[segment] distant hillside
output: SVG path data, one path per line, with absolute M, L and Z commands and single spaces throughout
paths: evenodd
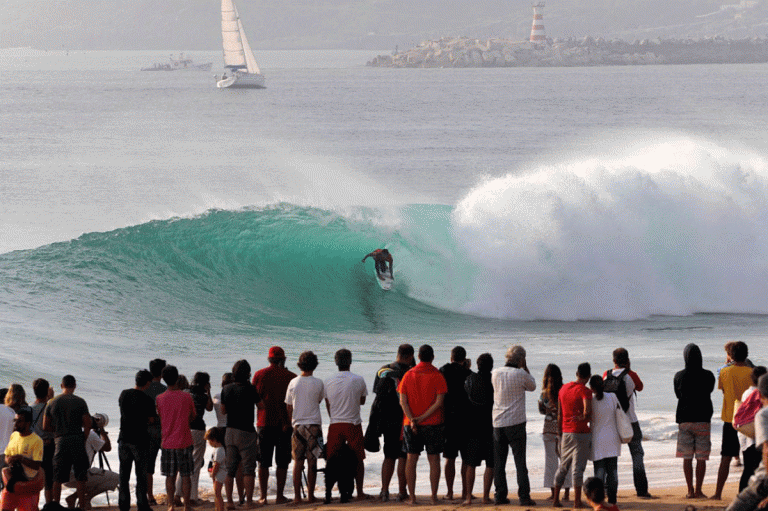
M 460 36 L 485 39 L 489 38 L 526 39 L 530 31 L 531 11 L 529 0 L 485 0 L 481 2 L 466 0 L 272 0 L 239 0 L 237 4 L 253 45 L 258 48 L 339 48 L 376 49 L 413 46 L 421 41 L 446 36 Z M 0 8 L 0 47 L 30 46 L 41 49 L 120 49 L 211 50 L 220 47 L 218 0 L 4 0 L 4 7 Z M 733 6 L 714 0 L 547 0 L 544 21 L 548 36 L 555 38 L 591 36 L 632 41 L 659 37 L 698 38 L 717 36 L 740 38 L 768 35 L 768 0 L 724 0 Z

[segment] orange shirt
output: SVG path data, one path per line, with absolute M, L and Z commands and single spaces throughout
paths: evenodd
M 438 395 L 445 395 L 448 390 L 445 378 L 435 366 L 430 363 L 421 362 L 405 373 L 398 387 L 398 393 L 406 395 L 411 412 L 413 416 L 419 416 L 432 406 Z M 444 423 L 444 411 L 442 407 L 419 424 L 424 425 L 439 425 Z M 404 425 L 411 425 L 410 420 L 404 414 Z

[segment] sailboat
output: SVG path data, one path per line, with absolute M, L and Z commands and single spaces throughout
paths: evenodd
M 265 80 L 259 69 L 249 44 L 241 21 L 233 0 L 222 0 L 222 35 L 224 60 L 226 72 L 221 76 L 216 76 L 217 88 L 265 88 Z

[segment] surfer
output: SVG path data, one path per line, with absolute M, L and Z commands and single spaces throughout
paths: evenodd
M 387 262 L 389 265 L 389 273 L 392 278 L 394 278 L 392 269 L 393 259 L 388 249 L 377 249 L 366 255 L 362 260 L 363 264 L 368 257 L 373 257 L 375 262 L 375 266 L 377 274 L 380 279 L 387 271 Z

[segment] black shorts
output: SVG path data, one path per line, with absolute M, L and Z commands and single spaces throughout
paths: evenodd
M 402 426 L 389 427 L 383 431 L 383 452 L 385 459 L 392 459 L 405 458 L 407 454 L 404 448 L 404 443 L 402 439 Z
M 53 461 L 55 450 L 55 444 L 52 442 L 44 444 L 42 464 L 42 469 L 44 470 L 45 480 L 45 489 L 48 490 L 52 489 L 54 480 Z
M 420 454 L 425 448 L 428 455 L 440 454 L 442 452 L 444 443 L 444 427 L 441 425 L 433 425 L 431 426 L 418 426 L 415 435 L 411 426 L 404 426 L 404 440 L 408 454 Z
M 494 468 L 494 463 L 493 440 L 492 436 L 484 438 L 469 438 L 462 449 L 461 452 L 462 461 L 469 466 L 476 467 L 480 466 L 484 461 L 486 468 Z
M 732 423 L 724 422 L 723 427 L 721 450 L 721 456 L 726 456 L 735 457 L 739 456 L 741 448 L 736 430 L 733 428 Z
M 460 451 L 463 451 L 466 445 L 467 437 L 467 432 L 457 428 L 452 428 L 449 426 L 445 426 L 445 441 L 443 449 L 443 457 L 449 459 L 453 459 L 457 458 Z
M 277 468 L 284 469 L 288 468 L 292 459 L 291 454 L 291 447 L 292 427 L 284 432 L 282 427 L 276 426 L 258 427 L 258 437 L 260 452 L 258 461 L 261 468 L 267 468 L 272 466 L 273 450 L 274 452 L 274 458 Z
M 75 481 L 86 481 L 89 462 L 85 448 L 84 438 L 82 434 L 77 434 L 55 438 L 55 452 L 53 458 L 53 468 L 55 481 L 62 483 L 70 481 L 71 476 L 70 472 L 74 470 Z

